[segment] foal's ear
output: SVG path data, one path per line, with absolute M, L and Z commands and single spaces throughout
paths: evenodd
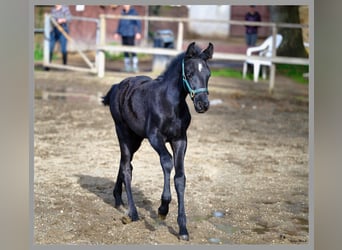
M 213 54 L 214 47 L 212 43 L 209 43 L 208 47 L 200 54 L 200 57 L 205 60 L 211 59 Z
M 191 58 L 197 54 L 195 46 L 195 42 L 192 42 L 188 47 L 185 54 L 185 57 L 190 58 Z

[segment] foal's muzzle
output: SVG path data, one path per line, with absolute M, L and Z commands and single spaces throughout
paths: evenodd
M 210 103 L 208 99 L 208 97 L 207 93 L 201 93 L 197 95 L 196 94 L 193 100 L 194 105 L 196 112 L 200 113 L 204 113 L 205 112 L 209 109 Z

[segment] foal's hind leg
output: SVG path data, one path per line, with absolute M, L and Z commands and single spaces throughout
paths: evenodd
M 118 173 L 117 178 L 113 192 L 113 194 L 115 201 L 115 207 L 118 208 L 122 205 L 124 205 L 123 201 L 122 200 L 122 183 L 123 185 L 122 174 L 121 167 L 119 167 L 119 169 Z
M 115 199 L 116 206 L 124 205 L 121 198 L 122 194 L 122 184 L 124 184 L 126 191 L 128 203 L 128 215 L 133 222 L 139 219 L 137 211 L 134 202 L 131 188 L 132 172 L 133 167 L 132 167 L 131 163 L 133 156 L 133 154 L 137 151 L 141 144 L 142 140 L 141 138 L 127 132 L 123 134 L 117 127 L 117 132 L 119 139 L 121 155 L 120 163 L 120 167 L 117 179 L 117 182 L 113 191 Z
M 113 195 L 115 200 L 115 207 L 117 208 L 121 208 L 119 207 L 124 205 L 124 204 L 122 200 L 122 193 L 123 177 L 122 170 L 120 166 L 119 169 L 115 186 L 113 191 Z

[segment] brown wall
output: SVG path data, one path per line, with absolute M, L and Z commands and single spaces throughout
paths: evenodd
M 95 45 L 96 40 L 96 24 L 93 22 L 73 20 L 70 25 L 70 35 L 80 44 L 84 43 L 85 44 L 91 44 Z M 122 9 L 119 5 L 95 6 L 91 6 L 87 5 L 84 11 L 76 11 L 75 6 L 69 6 L 71 12 L 73 16 L 85 17 L 94 18 L 99 18 L 100 14 L 119 15 Z M 116 30 L 118 23 L 118 19 L 106 19 L 106 33 L 107 43 L 113 41 L 113 35 Z M 145 6 L 134 6 L 134 7 L 140 15 L 145 15 Z M 144 29 L 144 24 L 142 21 L 142 29 Z
M 232 7 L 231 5 L 231 20 L 242 21 L 244 21 L 245 17 L 245 15 L 248 11 L 249 7 L 249 5 L 241 6 L 237 5 L 233 5 Z M 261 17 L 261 21 L 264 22 L 269 22 L 270 20 L 269 10 L 268 6 L 256 6 L 256 9 L 259 13 Z M 230 36 L 244 36 L 245 34 L 245 27 L 241 25 L 232 25 L 230 28 Z M 271 29 L 266 27 L 260 27 L 258 31 L 259 37 L 265 37 L 271 35 Z
M 172 6 L 174 7 L 166 6 L 161 6 L 161 7 L 158 12 L 159 13 L 152 13 L 151 9 L 149 15 L 152 16 L 173 17 L 177 18 L 184 17 L 188 17 L 188 8 L 185 6 Z M 153 36 L 153 33 L 161 29 L 169 29 L 173 31 L 175 38 L 175 40 L 178 32 L 178 22 L 166 22 L 150 21 L 149 24 L 149 30 L 150 36 Z M 186 38 L 188 32 L 187 25 L 184 25 L 184 38 Z M 154 37 L 149 37 L 152 38 Z
M 72 20 L 69 26 L 70 31 L 70 35 L 76 43 L 81 49 L 90 48 L 95 46 L 96 40 L 96 23 L 90 21 Z M 101 14 L 106 14 L 119 15 L 121 12 L 121 7 L 118 5 L 109 5 L 105 6 L 97 5 L 92 6 L 90 5 L 86 5 L 84 11 L 76 11 L 76 5 L 69 5 L 70 12 L 74 16 L 92 18 L 98 19 Z M 44 13 L 50 13 L 52 6 L 35 6 L 35 28 L 44 28 Z M 116 29 L 118 21 L 117 19 L 107 19 L 106 26 L 106 32 L 107 42 L 113 41 L 113 35 Z M 134 6 L 134 7 L 140 15 L 145 15 L 145 6 Z M 42 42 L 43 36 L 38 34 L 37 37 L 36 42 Z M 73 44 L 68 43 L 68 49 L 75 50 Z M 142 22 L 142 29 L 144 29 L 144 22 Z
M 95 46 L 96 38 L 96 26 L 94 22 L 73 20 L 70 25 L 70 35 L 82 49 Z M 79 16 L 97 18 L 102 14 L 112 14 L 117 15 L 121 13 L 121 7 L 118 5 L 109 5 L 105 6 L 95 5 L 86 5 L 84 11 L 78 12 L 75 5 L 70 5 L 69 7 L 73 16 Z M 171 17 L 188 17 L 188 9 L 184 6 L 175 7 L 167 6 L 162 6 L 157 13 L 149 13 L 152 17 L 153 15 Z M 178 27 L 176 22 L 155 22 L 149 21 L 149 32 L 150 38 L 153 37 L 153 32 L 159 29 L 169 29 L 173 30 L 175 37 L 177 34 L 177 29 Z M 44 22 L 44 13 L 48 12 L 49 13 L 52 6 L 35 6 L 35 28 L 43 28 Z M 231 20 L 239 20 L 243 21 L 246 13 L 248 11 L 249 5 L 231 5 Z M 113 34 L 116 29 L 118 20 L 116 19 L 107 19 L 106 28 L 107 43 L 113 42 Z M 245 33 L 245 27 L 240 25 L 232 25 L 230 28 L 230 37 L 243 37 Z M 262 21 L 270 22 L 269 6 L 255 6 L 261 16 Z M 259 32 L 259 37 L 263 38 L 271 34 L 271 28 L 260 27 Z M 146 6 L 136 5 L 134 7 L 140 15 L 145 15 L 147 10 Z M 306 13 L 306 17 L 301 11 L 301 16 L 304 16 L 305 23 L 308 23 L 307 8 L 304 8 L 304 14 Z M 43 35 L 36 35 L 36 42 L 42 43 Z M 184 36 L 186 40 L 189 33 L 186 25 L 185 24 Z M 142 24 L 143 34 L 144 36 L 145 23 L 143 20 Z M 307 29 L 304 35 L 307 41 L 308 33 Z M 71 44 L 69 44 L 69 49 L 73 49 Z

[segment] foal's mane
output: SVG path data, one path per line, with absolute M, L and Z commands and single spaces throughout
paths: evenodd
M 165 70 L 158 78 L 162 77 L 163 78 L 171 78 L 175 77 L 176 74 L 174 73 L 179 73 L 181 76 L 181 67 L 177 66 L 180 65 L 181 65 L 182 60 L 184 59 L 185 55 L 186 52 L 183 52 L 179 54 L 173 59 Z M 196 55 L 192 56 L 194 57 L 197 57 L 202 51 L 203 50 L 196 45 L 195 44 Z

